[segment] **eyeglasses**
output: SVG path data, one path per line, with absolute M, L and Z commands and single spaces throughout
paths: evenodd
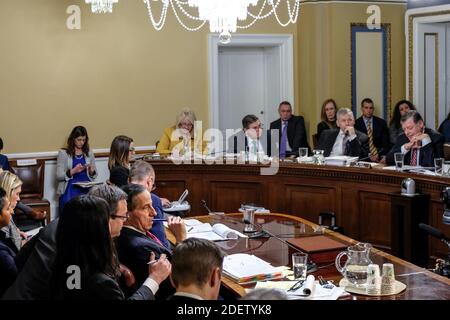
M 125 222 L 129 217 L 128 212 L 125 216 L 119 215 L 111 215 L 111 217 L 116 218 L 123 219 Z

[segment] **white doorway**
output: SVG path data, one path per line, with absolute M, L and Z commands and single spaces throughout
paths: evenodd
M 406 35 L 406 80 L 407 96 L 416 106 L 419 111 L 423 116 L 427 127 L 437 129 L 450 111 L 450 5 L 428 7 L 408 10 L 405 17 Z
M 293 73 L 293 50 L 292 35 L 233 35 L 231 43 L 224 45 L 219 42 L 217 35 L 209 35 L 210 108 L 210 126 L 221 130 L 241 128 L 241 120 L 245 114 L 254 114 L 260 118 L 265 128 L 269 127 L 270 122 L 278 118 L 277 108 L 279 103 L 284 100 L 290 101 L 294 106 Z

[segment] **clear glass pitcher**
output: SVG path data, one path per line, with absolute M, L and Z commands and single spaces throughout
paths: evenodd
M 346 251 L 339 253 L 336 258 L 335 263 L 337 269 L 344 277 L 349 283 L 357 287 L 362 287 L 366 284 L 367 278 L 367 268 L 369 264 L 373 264 L 369 256 L 372 246 L 368 243 L 357 243 L 356 245 L 348 247 Z M 347 256 L 347 260 L 344 266 L 341 265 L 341 259 L 344 255 Z
M 313 155 L 314 163 L 319 165 L 323 165 L 324 163 L 324 150 L 318 149 L 314 149 L 313 151 Z

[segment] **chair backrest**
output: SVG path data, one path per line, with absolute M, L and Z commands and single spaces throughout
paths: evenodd
M 317 149 L 318 145 L 318 135 L 317 133 L 312 135 L 313 148 L 316 149 Z
M 23 183 L 22 187 L 21 198 L 36 198 L 43 199 L 44 188 L 45 160 L 29 159 L 25 160 L 14 160 L 10 161 L 11 168 L 16 175 L 21 179 Z
M 446 143 L 443 145 L 444 153 L 444 157 L 446 161 L 450 160 L 450 143 Z

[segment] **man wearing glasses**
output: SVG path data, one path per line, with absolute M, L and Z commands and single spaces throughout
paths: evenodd
M 153 220 L 156 216 L 156 212 L 153 207 L 151 195 L 147 188 L 141 185 L 135 184 L 130 184 L 123 187 L 123 190 L 128 194 L 127 205 L 129 219 L 125 222 L 121 233 L 118 239 L 117 245 L 119 260 L 129 268 L 135 276 L 137 286 L 141 286 L 148 276 L 148 263 L 153 254 L 157 260 L 167 257 L 171 261 L 172 254 L 172 250 L 164 245 L 150 230 L 153 224 Z M 186 229 L 184 223 L 180 217 L 169 217 L 167 221 L 169 229 L 173 232 L 177 243 L 182 242 L 186 237 Z M 168 281 L 163 281 L 156 297 L 165 299 L 175 291 Z

